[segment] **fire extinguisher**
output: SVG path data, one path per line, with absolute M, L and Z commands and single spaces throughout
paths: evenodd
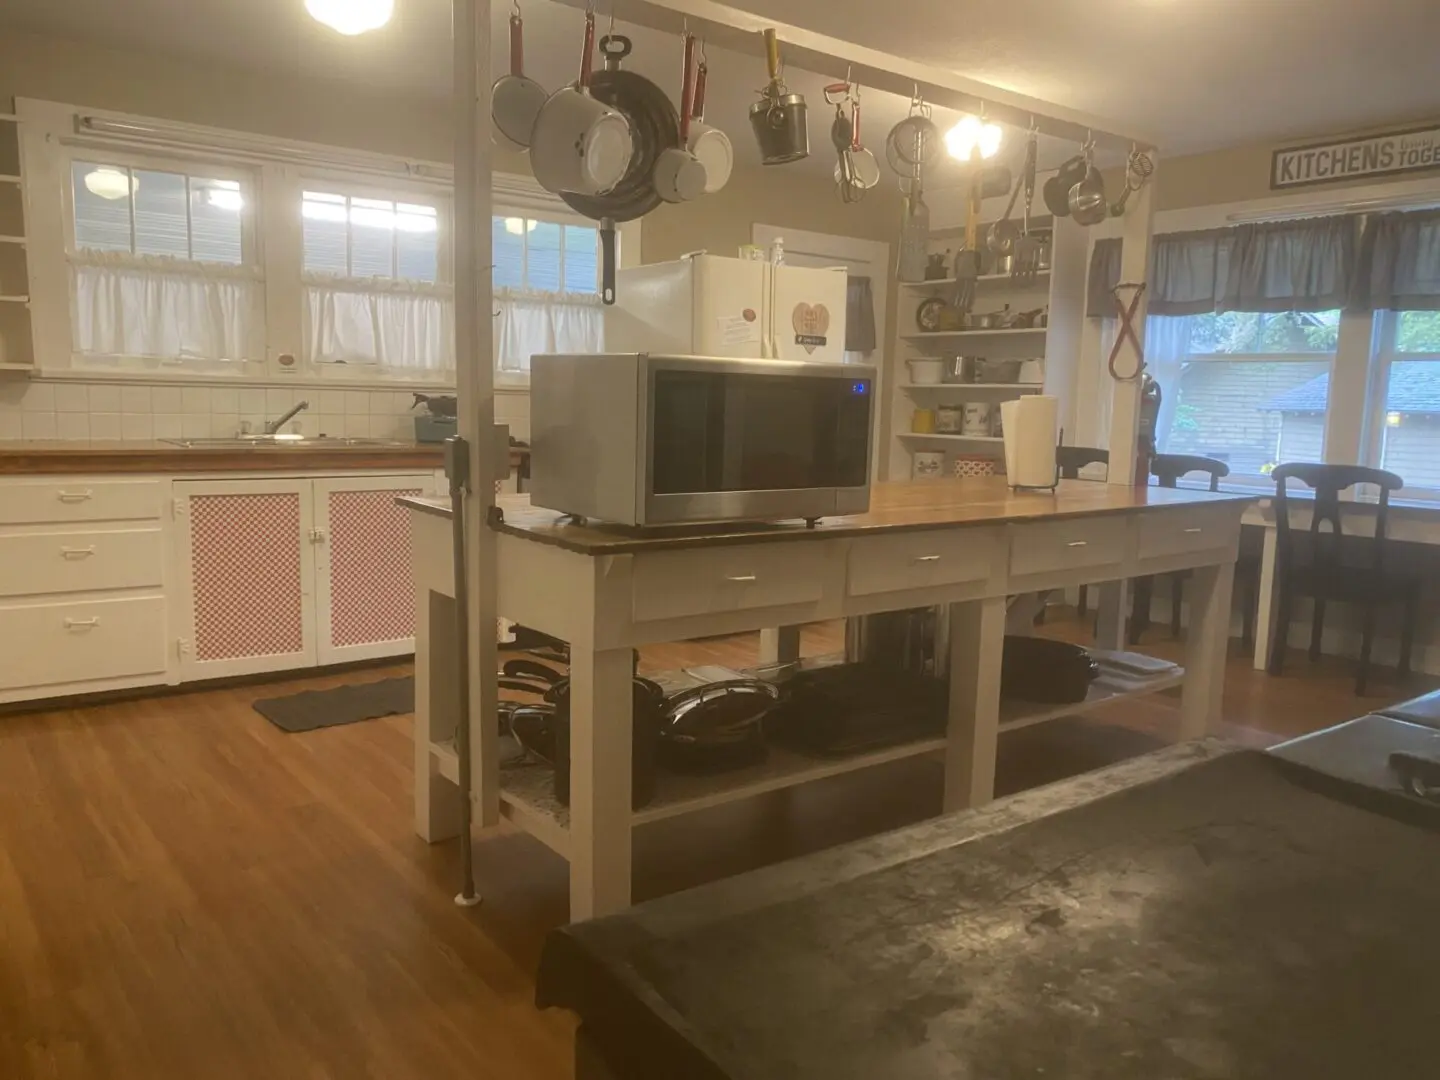
M 1162 391 L 1157 381 L 1147 373 L 1143 377 L 1141 393 L 1139 431 L 1137 440 L 1134 485 L 1139 487 L 1148 486 L 1152 460 L 1156 453 L 1156 434 L 1162 398 Z

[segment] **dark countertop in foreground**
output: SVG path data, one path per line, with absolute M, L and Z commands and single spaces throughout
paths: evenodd
M 323 440 L 300 446 L 275 445 L 248 447 L 183 447 L 156 441 L 20 441 L 0 443 L 0 475 L 103 474 L 308 471 L 320 469 L 384 469 L 407 468 L 436 469 L 443 467 L 443 445 L 405 443 L 392 446 L 365 446 L 325 445 Z M 516 467 L 527 450 L 511 451 L 511 467 Z
M 537 980 L 537 1004 L 572 1008 L 616 1075 L 631 1080 L 862 1080 L 1231 1078 L 1404 1078 L 1434 1075 L 1434 1022 L 1440 998 L 1431 976 L 1440 962 L 1440 812 L 1387 791 L 1359 792 L 1263 754 L 1189 743 L 1002 801 L 653 901 L 616 916 L 558 929 L 547 940 Z
M 623 527 L 567 524 L 558 512 L 532 507 L 527 496 L 500 496 L 495 501 L 501 517 L 493 524 L 497 531 L 592 556 L 758 542 L 802 541 L 859 536 L 888 531 L 908 531 L 939 527 L 981 526 L 1060 517 L 1104 516 L 1147 508 L 1179 508 L 1254 501 L 1257 495 L 1151 487 L 1140 488 L 1089 481 L 1062 481 L 1056 492 L 1012 492 L 1001 476 L 971 479 L 882 483 L 873 486 L 870 510 L 864 514 L 827 518 L 809 530 L 801 522 L 686 526 L 641 532 Z M 399 501 L 420 511 L 450 516 L 449 499 L 403 499 Z

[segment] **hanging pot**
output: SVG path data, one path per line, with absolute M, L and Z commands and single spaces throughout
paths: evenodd
M 714 194 L 725 186 L 732 174 L 734 157 L 733 146 L 725 132 L 704 122 L 704 108 L 708 78 L 708 66 L 703 54 L 696 72 L 693 103 L 687 143 L 690 150 L 704 166 L 706 171 L 705 193 Z
M 497 80 L 492 87 L 492 112 L 493 136 L 496 143 L 518 152 L 528 151 L 535 122 L 547 99 L 547 93 L 541 85 L 523 74 L 523 22 L 518 8 L 509 20 L 510 72 Z
M 591 93 L 595 24 L 593 12 L 586 12 L 579 81 L 556 92 L 548 98 L 538 114 L 531 135 L 531 159 L 536 181 L 553 194 L 573 193 L 596 197 L 612 190 L 626 174 L 634 156 L 634 141 L 628 118 Z
M 1043 200 L 1052 214 L 1061 217 L 1069 216 L 1070 210 L 1068 199 L 1070 190 L 1085 177 L 1088 167 L 1084 153 L 1068 158 L 1060 167 L 1054 176 L 1047 180 L 1042 189 Z
M 774 29 L 766 29 L 764 33 L 769 83 L 761 93 L 762 99 L 750 107 L 749 118 L 765 165 L 778 165 L 800 160 L 808 156 L 808 136 L 807 109 L 803 95 L 790 93 L 782 80 L 778 38 Z
M 600 223 L 601 299 L 607 305 L 615 303 L 616 223 L 637 219 L 662 204 L 654 183 L 654 170 L 660 154 L 666 149 L 679 146 L 678 115 L 667 94 L 651 80 L 620 67 L 633 48 L 629 37 L 611 34 L 600 39 L 599 46 L 605 68 L 592 76 L 591 93 L 598 99 L 623 114 L 629 121 L 636 148 L 624 177 L 607 193 L 600 196 L 587 196 L 572 192 L 561 192 L 561 198 L 578 213 Z
M 694 91 L 695 37 L 686 32 L 683 36 L 683 55 L 681 104 L 679 115 L 679 145 L 662 151 L 657 161 L 653 179 L 657 191 L 663 200 L 670 203 L 681 203 L 697 198 L 705 192 L 707 179 L 705 166 L 689 148 L 688 142 Z

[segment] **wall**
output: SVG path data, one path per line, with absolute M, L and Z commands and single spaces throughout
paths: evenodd
M 0 34 L 0 100 L 23 96 L 445 163 L 452 158 L 448 103 L 369 92 L 364 87 L 101 46 L 73 40 L 10 32 Z M 644 262 L 668 259 L 701 248 L 728 255 L 747 242 L 754 222 L 875 239 L 894 240 L 900 217 L 899 195 L 887 184 L 857 206 L 841 204 L 832 184 L 812 170 L 739 168 L 725 190 L 693 204 L 662 207 L 643 221 L 641 246 Z M 218 428 L 254 412 L 229 408 L 231 390 L 220 390 L 222 409 L 198 409 L 202 389 L 187 390 L 197 410 L 171 410 L 167 382 L 133 385 L 126 410 L 115 405 L 114 387 L 98 382 L 75 387 L 38 379 L 24 383 L 0 382 L 0 440 L 27 437 L 158 437 L 141 432 L 170 432 L 178 426 L 199 432 L 202 414 Z M 277 407 L 267 405 L 265 415 L 275 416 L 281 400 L 351 394 L 356 410 L 320 410 L 315 417 L 346 418 L 344 434 L 359 434 L 362 426 L 384 426 L 387 437 L 398 424 L 371 425 L 359 417 L 395 416 L 391 400 L 409 402 L 408 393 L 374 391 L 377 409 L 359 408 L 365 392 L 298 388 L 291 384 L 246 383 L 271 392 Z M 522 392 L 497 393 L 497 417 L 520 436 L 528 436 L 528 395 Z M 496 148 L 492 163 L 496 171 L 529 175 L 528 159 Z M 93 426 L 74 410 L 83 393 L 97 402 Z M 55 408 L 57 388 L 67 411 Z M 888 327 L 882 341 L 893 339 Z

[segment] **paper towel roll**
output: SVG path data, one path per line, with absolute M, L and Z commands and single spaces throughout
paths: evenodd
M 1050 395 L 1029 395 L 1001 404 L 1005 460 L 1008 483 L 1012 486 L 1050 487 L 1055 481 L 1058 405 L 1058 398 Z

